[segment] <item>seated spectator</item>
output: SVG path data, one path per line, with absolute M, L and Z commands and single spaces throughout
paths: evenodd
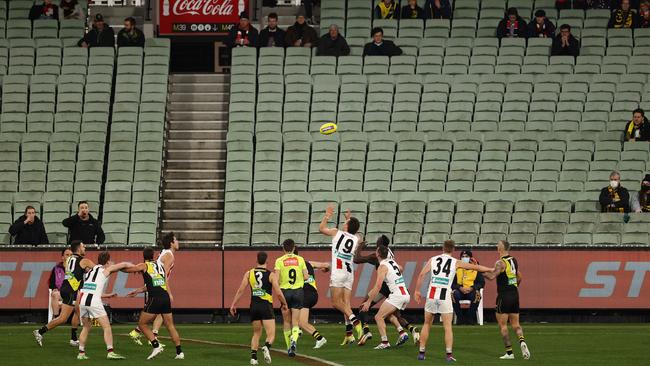
M 602 189 L 599 197 L 599 201 L 601 206 L 601 212 L 624 213 L 630 213 L 630 197 L 627 189 L 620 185 L 620 174 L 617 170 L 610 173 L 610 184 Z
M 391 41 L 383 39 L 383 28 L 377 27 L 372 29 L 372 33 L 373 41 L 368 43 L 364 47 L 363 56 L 396 56 L 402 54 L 402 50 Z
M 320 56 L 346 56 L 350 54 L 350 49 L 344 37 L 339 33 L 338 26 L 332 23 L 329 28 L 329 32 L 321 37 L 318 42 L 317 55 Z
M 424 10 L 419 6 L 417 4 L 417 0 L 408 0 L 408 4 L 402 7 L 400 19 L 426 19 Z
M 555 5 L 558 10 L 565 9 L 585 9 L 587 4 L 586 3 L 587 0 L 556 0 Z
M 65 269 L 64 264 L 66 259 L 72 255 L 72 251 L 68 248 L 61 251 L 61 262 L 57 263 L 53 268 L 50 274 L 49 281 L 49 288 L 51 291 L 51 301 L 50 301 L 52 313 L 54 318 L 58 317 L 61 307 L 59 303 L 61 300 L 61 296 L 59 291 L 65 279 Z
M 115 47 L 115 38 L 113 28 L 105 24 L 103 17 L 100 13 L 95 15 L 92 29 L 78 42 L 78 46 L 85 48 L 100 47 Z
M 380 0 L 378 4 L 376 5 L 374 13 L 374 19 L 399 19 L 399 11 L 398 4 L 393 0 Z
M 258 47 L 286 47 L 285 38 L 287 33 L 282 29 L 278 27 L 278 15 L 275 13 L 270 13 L 267 17 L 267 27 L 260 31 L 258 41 Z
M 15 244 L 27 244 L 36 246 L 40 244 L 50 244 L 42 221 L 36 216 L 36 212 L 34 206 L 27 206 L 23 215 L 18 218 L 11 226 L 9 230 L 9 234 L 14 237 L 13 242 Z
M 453 306 L 457 319 L 457 324 L 477 324 L 476 314 L 481 298 L 480 291 L 485 285 L 485 281 L 481 273 L 471 270 L 457 268 L 456 273 L 456 279 L 452 285 L 453 293 Z M 461 261 L 478 265 L 478 261 L 473 257 L 471 250 L 465 250 L 461 252 L 460 259 Z M 460 303 L 461 300 L 468 300 L 471 302 L 469 308 L 469 313 L 465 313 L 462 309 Z
M 425 15 L 427 19 L 450 19 L 452 11 L 451 10 L 451 6 L 449 0 L 427 0 L 424 7 Z
M 48 19 L 54 19 L 58 20 L 59 18 L 58 6 L 53 4 L 51 0 L 44 0 L 40 5 L 34 4 L 31 8 L 29 14 L 29 20 Z
M 554 37 L 555 33 L 555 27 L 551 21 L 546 17 L 546 13 L 544 10 L 540 9 L 535 12 L 535 18 L 528 26 L 528 37 L 546 38 L 550 38 Z
M 571 33 L 571 28 L 568 24 L 563 24 L 560 28 L 560 32 L 553 40 L 551 55 L 556 56 L 571 56 L 578 57 L 580 50 L 580 46 L 579 42 Z
M 645 116 L 645 113 L 643 109 L 638 108 L 633 111 L 633 117 L 631 121 L 629 121 L 625 128 L 624 133 L 624 141 L 650 141 L 650 124 Z
M 305 47 L 310 48 L 316 46 L 316 42 L 318 41 L 318 35 L 315 29 L 307 24 L 304 14 L 299 13 L 296 18 L 296 22 L 287 29 L 285 40 L 288 47 L 294 46 L 295 47 Z
M 89 204 L 85 201 L 80 201 L 78 204 L 78 213 L 62 221 L 62 225 L 68 228 L 68 243 L 78 240 L 86 244 L 103 244 L 105 240 L 105 235 L 99 223 L 89 212 Z
M 527 25 L 525 21 L 522 17 L 518 15 L 518 10 L 512 7 L 507 10 L 506 16 L 499 22 L 497 29 L 497 37 L 500 39 L 504 37 L 511 38 L 527 38 Z
M 611 5 L 612 1 L 610 0 L 586 0 L 586 7 L 589 9 L 611 9 Z
M 646 174 L 641 183 L 640 190 L 636 193 L 631 195 L 631 210 L 636 213 L 646 212 L 650 212 L 650 174 Z
M 638 27 L 641 28 L 650 28 L 650 2 L 646 2 L 648 3 L 643 3 L 640 8 L 640 14 Z
M 257 29 L 250 24 L 250 20 L 246 12 L 242 12 L 240 15 L 240 20 L 238 25 L 232 27 L 227 38 L 225 42 L 228 46 L 232 48 L 237 47 L 257 47 L 258 33 Z
M 124 27 L 118 32 L 117 39 L 117 43 L 118 47 L 144 47 L 145 43 L 145 38 L 144 34 L 141 30 L 136 27 L 136 20 L 132 17 L 127 17 L 124 21 Z
M 630 4 L 630 0 L 622 0 L 620 4 L 620 8 L 612 12 L 608 25 L 608 28 L 636 28 L 639 22 L 638 17 L 635 11 L 631 9 Z
M 60 11 L 59 12 L 59 20 L 70 19 L 76 19 L 81 20 L 85 19 L 82 7 L 79 5 L 77 0 L 61 0 L 59 7 Z

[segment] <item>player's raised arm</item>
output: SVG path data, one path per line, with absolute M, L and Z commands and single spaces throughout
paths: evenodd
M 92 260 L 85 258 L 83 258 L 80 262 L 79 264 L 81 268 L 85 270 L 93 268 L 95 265 L 95 264 Z
M 147 270 L 147 266 L 146 263 L 140 263 L 138 264 L 128 268 L 123 269 L 123 272 L 128 273 L 132 273 L 143 272 Z
M 416 289 L 414 296 L 415 299 L 418 304 L 421 302 L 422 296 L 420 289 L 427 273 L 431 272 L 431 260 L 428 260 L 424 268 L 423 268 L 418 276 L 415 287 Z
M 327 208 L 322 220 L 319 226 L 319 230 L 323 235 L 330 236 L 335 236 L 338 232 L 337 228 L 328 228 L 328 225 L 327 227 L 329 221 L 332 217 L 334 213 L 334 207 L 331 203 Z
M 505 270 L 504 263 L 500 260 L 496 262 L 493 270 L 483 273 L 483 275 L 486 279 L 490 280 L 494 280 L 499 274 Z
M 365 256 L 360 253 L 366 247 L 367 243 L 364 239 L 363 241 L 360 241 L 355 250 L 353 260 L 354 263 L 357 264 L 369 263 L 376 266 L 379 262 L 376 255 L 374 251 L 370 254 Z
M 241 297 L 248 284 L 249 272 L 251 271 L 246 271 L 244 275 L 241 283 L 234 297 L 230 308 L 230 312 L 231 316 L 235 317 L 237 313 L 236 305 L 239 300 Z
M 315 270 L 321 270 L 325 272 L 329 271 L 330 267 L 330 263 L 324 262 L 309 261 L 309 262 Z
M 459 268 L 478 271 L 479 272 L 490 272 L 494 270 L 494 268 L 490 268 L 482 265 L 477 265 L 460 261 L 457 261 L 456 266 Z
M 132 263 L 126 262 L 122 262 L 117 264 L 113 264 L 104 269 L 104 274 L 109 275 L 115 272 L 121 271 L 134 266 Z
M 279 285 L 278 278 L 275 273 L 271 273 L 269 276 L 272 285 L 273 291 L 278 297 L 281 304 L 281 308 L 285 311 L 288 310 L 287 303 L 287 302 L 281 290 Z
M 362 309 L 365 313 L 369 310 L 372 300 L 376 297 L 380 290 L 385 279 L 387 272 L 387 268 L 381 265 L 377 271 L 377 278 L 374 286 L 368 294 L 368 300 L 362 304 Z

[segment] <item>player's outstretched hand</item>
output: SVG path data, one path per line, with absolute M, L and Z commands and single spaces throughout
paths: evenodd
M 345 216 L 346 221 L 350 219 L 351 215 L 351 211 L 348 207 L 348 209 L 346 209 Z
M 136 289 L 134 290 L 133 290 L 129 292 L 128 292 L 126 296 L 129 297 L 134 297 L 140 292 Z
M 236 317 L 237 313 L 237 309 L 233 306 L 229 309 L 230 314 L 232 317 Z
M 370 307 L 371 301 L 369 300 L 365 302 L 364 302 L 361 307 L 362 311 L 364 312 L 368 312 L 368 311 Z
M 414 298 L 417 304 L 420 304 L 422 300 L 422 296 L 420 291 L 418 290 L 416 290 L 414 296 Z
M 281 311 L 286 312 L 289 310 L 287 304 L 282 304 L 281 307 Z
M 333 216 L 334 212 L 334 206 L 333 204 L 329 204 L 326 209 L 326 211 L 325 215 L 329 218 L 331 218 Z

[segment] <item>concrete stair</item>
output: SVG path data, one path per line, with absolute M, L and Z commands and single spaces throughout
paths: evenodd
M 167 109 L 167 132 L 162 210 L 162 233 L 173 231 L 177 234 L 182 245 L 213 245 L 221 243 L 223 223 L 226 153 L 226 137 L 228 125 L 229 76 L 221 74 L 175 74 L 170 77 L 170 94 Z

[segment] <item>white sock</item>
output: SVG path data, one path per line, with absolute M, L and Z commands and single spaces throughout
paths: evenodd
M 85 351 L 85 346 L 81 345 L 79 345 L 79 351 L 80 353 L 84 353 Z
M 419 350 L 420 352 L 424 353 L 425 351 L 425 347 L 420 347 Z
M 398 326 L 400 327 L 397 327 L 397 331 L 401 333 L 403 331 L 403 327 L 402 326 Z
M 113 346 L 111 345 L 107 345 L 107 350 L 109 350 L 113 349 Z
M 452 353 L 452 348 L 446 348 L 446 353 Z
M 386 342 L 388 341 L 388 337 L 386 336 L 381 336 L 381 338 L 382 342 Z

